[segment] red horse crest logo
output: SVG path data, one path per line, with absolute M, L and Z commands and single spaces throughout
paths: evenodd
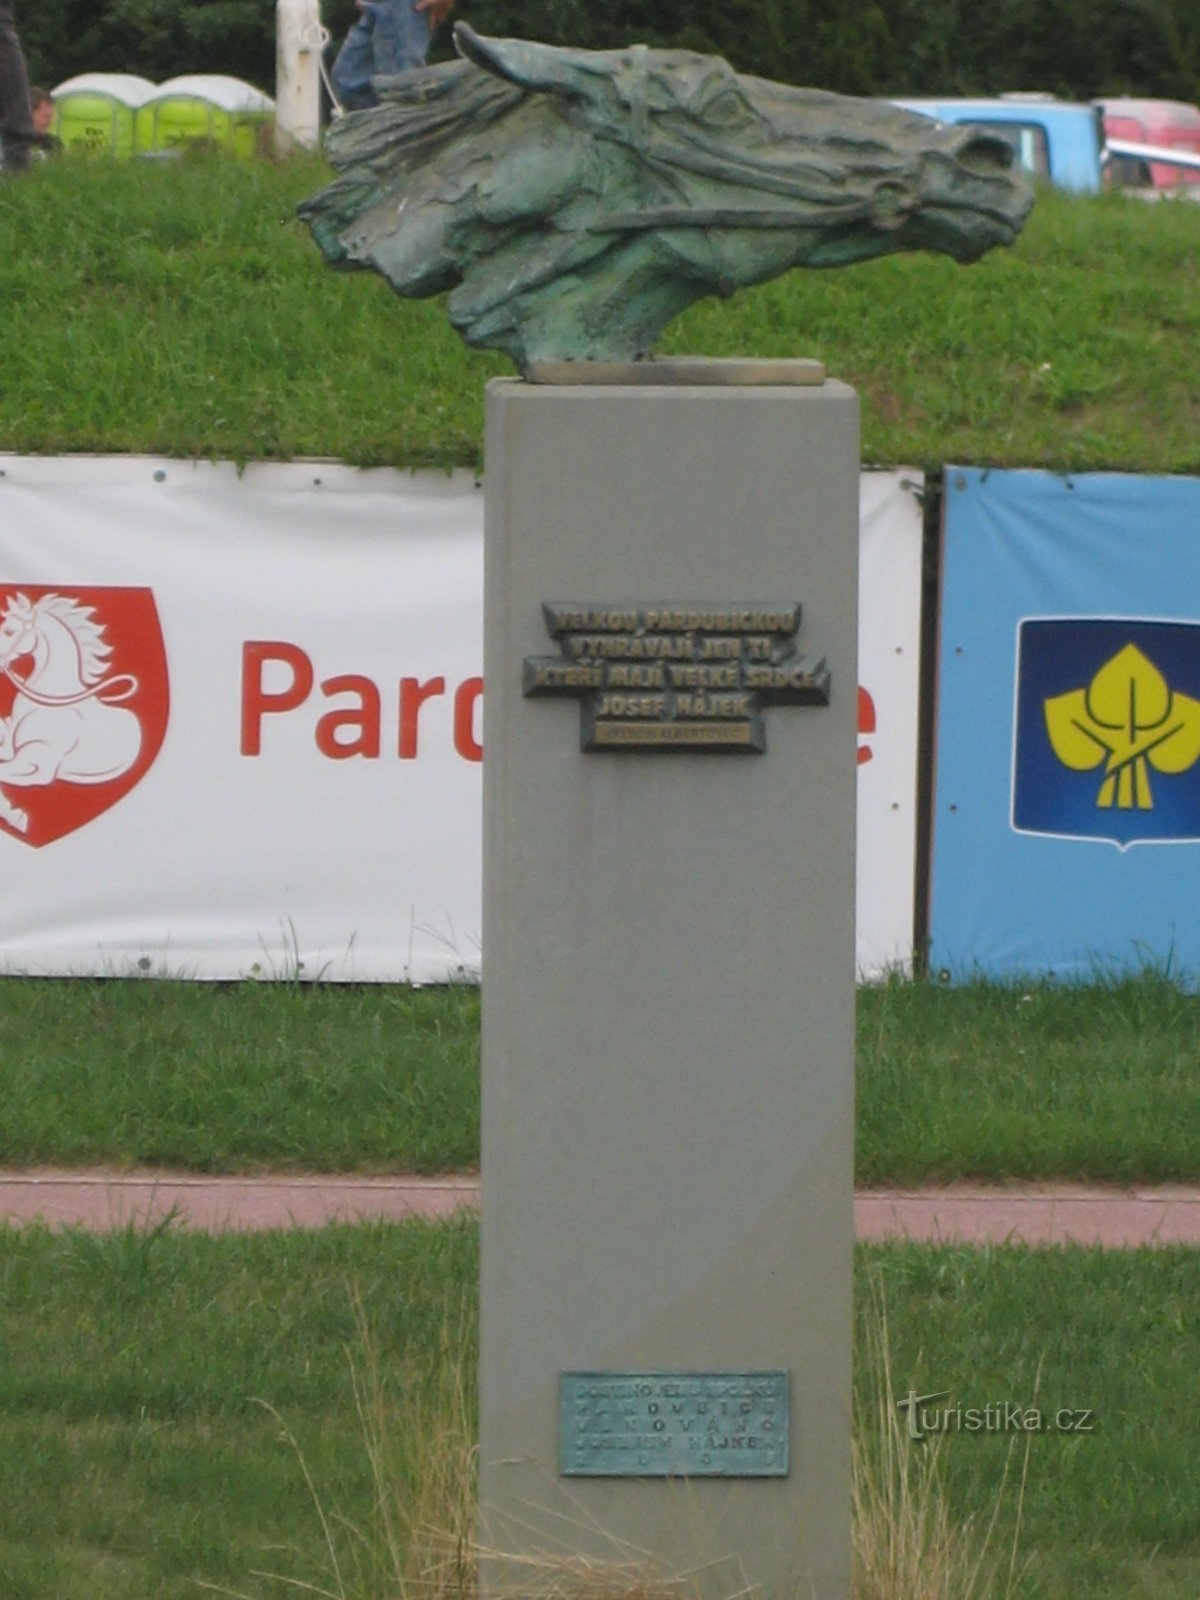
M 0 589 L 0 830 L 39 848 L 93 821 L 129 793 L 153 764 L 165 735 L 169 706 L 166 656 L 153 594 L 142 588 L 52 588 L 26 585 Z

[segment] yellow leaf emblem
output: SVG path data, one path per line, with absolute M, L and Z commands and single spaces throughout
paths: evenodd
M 1058 760 L 1074 771 L 1090 771 L 1104 763 L 1104 775 L 1096 801 L 1099 808 L 1153 809 L 1149 769 L 1172 775 L 1187 771 L 1200 757 L 1200 701 L 1172 690 L 1160 670 L 1135 646 L 1129 643 L 1100 668 L 1087 687 L 1045 700 L 1046 729 Z

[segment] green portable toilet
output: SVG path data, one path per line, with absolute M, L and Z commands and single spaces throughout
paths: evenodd
M 140 151 L 160 153 L 179 149 L 196 140 L 211 141 L 219 150 L 244 157 L 253 156 L 262 126 L 270 122 L 274 113 L 274 100 L 243 80 L 217 74 L 193 74 L 173 78 L 159 86 L 138 110 L 136 128 L 137 146 Z
M 53 130 L 68 152 L 128 156 L 134 153 L 136 146 L 135 122 L 138 109 L 155 90 L 153 82 L 132 74 L 86 73 L 67 80 L 51 91 L 55 104 Z

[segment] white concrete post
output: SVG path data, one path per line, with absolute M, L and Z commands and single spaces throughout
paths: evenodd
M 297 149 L 316 150 L 320 148 L 320 57 L 325 34 L 322 28 L 318 0 L 276 0 L 276 154 L 285 155 Z

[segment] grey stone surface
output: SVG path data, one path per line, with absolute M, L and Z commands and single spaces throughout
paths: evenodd
M 826 381 L 824 364 L 809 358 L 784 359 L 679 357 L 675 358 L 617 362 L 575 361 L 531 361 L 525 374 L 530 382 L 556 384 L 731 386 L 770 386 L 818 385 Z
M 661 1573 L 693 1572 L 702 1592 L 729 1596 L 747 1582 L 769 1596 L 844 1600 L 848 1589 L 854 996 L 853 906 L 856 700 L 857 398 L 843 385 L 743 389 L 542 387 L 503 379 L 488 386 L 486 434 L 484 944 L 481 1482 L 485 1545 L 551 1563 L 579 1555 L 636 1566 L 647 1551 Z M 800 648 L 825 656 L 832 674 L 829 706 L 772 706 L 764 755 L 582 754 L 575 704 L 522 697 L 522 660 L 546 649 L 544 600 L 595 602 L 801 602 Z M 791 1374 L 790 1473 L 782 1479 L 562 1479 L 557 1472 L 560 1372 L 787 1370 Z M 493 1560 L 486 1573 L 496 1591 L 521 1571 Z

